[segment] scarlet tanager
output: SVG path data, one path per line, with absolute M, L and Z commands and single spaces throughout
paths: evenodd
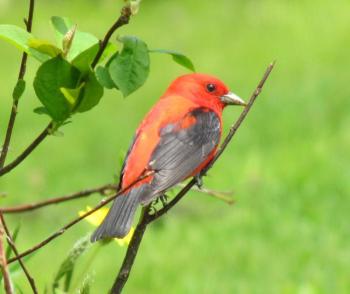
M 127 235 L 130 230 L 135 212 L 139 204 L 146 205 L 162 195 L 170 188 L 189 177 L 197 175 L 214 157 L 221 137 L 222 129 L 222 112 L 226 105 L 245 105 L 244 101 L 230 91 L 224 83 L 215 77 L 203 74 L 187 74 L 174 80 L 164 94 L 145 117 L 138 128 L 123 165 L 120 180 L 120 189 L 127 189 L 123 194 L 117 197 L 103 222 L 94 233 L 91 238 L 93 242 L 103 238 L 115 237 L 121 238 Z

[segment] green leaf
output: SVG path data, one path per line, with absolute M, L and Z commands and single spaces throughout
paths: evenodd
M 67 60 L 72 60 L 76 57 L 82 52 L 86 50 L 99 42 L 96 37 L 89 33 L 83 32 L 76 30 L 70 49 L 67 56 Z M 51 22 L 56 32 L 57 37 L 60 45 L 62 44 L 64 38 L 67 33 L 73 26 L 72 22 L 68 18 L 64 18 L 56 16 L 51 17 Z
M 99 83 L 96 78 L 94 72 L 90 72 L 88 76 L 84 79 L 85 83 L 85 85 L 82 98 L 76 108 L 77 113 L 78 112 L 83 112 L 87 111 L 91 109 L 98 104 L 103 95 L 103 88 Z
M 99 49 L 100 45 L 98 44 L 94 44 L 94 45 L 82 52 L 78 55 L 72 60 L 72 64 L 76 67 L 82 72 L 87 72 L 91 70 L 91 64 L 95 57 Z M 110 55 L 115 53 L 117 50 L 117 46 L 111 43 L 109 43 L 106 47 L 100 59 L 99 58 L 99 63 L 104 61 L 104 59 Z
M 79 87 L 72 89 L 67 88 L 63 87 L 60 88 L 61 93 L 62 93 L 71 107 L 69 108 L 73 109 L 75 106 L 77 102 L 82 89 L 85 83 L 81 83 Z
M 13 98 L 13 100 L 18 101 L 23 94 L 25 90 L 26 83 L 23 79 L 19 79 L 16 84 L 14 88 L 12 96 Z
M 98 39 L 94 36 L 88 33 L 77 31 L 74 38 L 69 52 L 67 56 L 68 60 L 72 60 L 82 52 L 89 48 L 98 42 Z
M 42 107 L 37 107 L 33 110 L 36 114 L 43 115 L 43 114 L 46 115 L 50 116 L 48 111 L 45 107 L 41 106 Z
M 62 54 L 62 50 L 57 47 L 53 44 L 48 41 L 33 38 L 28 41 L 28 46 L 30 47 L 29 52 L 33 55 L 34 55 L 38 52 L 42 54 L 42 56 L 38 55 L 40 61 L 45 61 L 60 54 Z M 36 51 L 32 50 L 31 49 L 36 49 L 34 50 Z
M 62 263 L 54 279 L 53 286 L 54 291 L 59 285 L 60 280 L 65 277 L 65 283 L 64 290 L 67 291 L 69 290 L 72 276 L 73 274 L 76 263 L 80 256 L 89 249 L 91 244 L 89 236 L 87 236 L 80 239 L 75 243 L 68 256 Z
M 41 52 L 36 49 L 30 47 L 30 43 L 35 39 L 32 34 L 29 33 L 25 30 L 19 27 L 12 25 L 0 25 L 0 39 L 2 39 L 13 45 L 23 51 L 32 56 L 41 62 L 43 62 L 50 58 L 50 55 Z
M 66 61 L 60 56 L 58 56 L 47 61 L 40 66 L 34 80 L 34 88 L 37 96 L 41 102 L 45 107 L 52 118 L 57 122 L 62 122 L 70 116 L 72 107 L 68 102 L 66 98 L 61 92 L 61 88 L 67 88 L 72 89 L 76 88 L 80 74 L 78 70 Z
M 116 58 L 117 58 L 118 54 L 119 56 L 119 51 L 118 51 L 114 53 L 109 59 L 106 63 L 105 67 L 108 68 L 109 68 L 110 65 L 112 61 Z
M 99 44 L 94 44 L 94 45 L 87 49 L 82 52 L 78 55 L 72 60 L 72 64 L 80 70 L 81 72 L 85 72 L 90 70 L 90 66 L 99 48 Z
M 192 62 L 188 57 L 181 53 L 175 51 L 169 50 L 157 49 L 153 49 L 155 50 L 151 50 L 148 52 L 155 53 L 162 53 L 171 55 L 174 61 L 180 65 L 194 72 L 195 72 L 195 68 Z
M 104 87 L 108 89 L 111 89 L 116 87 L 110 76 L 108 69 L 104 68 L 106 67 L 99 66 L 96 70 L 96 77 L 99 83 Z
M 0 39 L 2 39 L 13 45 L 23 51 L 29 54 L 29 50 L 28 41 L 33 38 L 33 36 L 25 30 L 21 28 L 14 25 L 10 25 L 4 24 L 0 26 Z
M 115 84 L 121 91 L 125 97 L 129 95 L 135 91 L 143 85 L 148 77 L 150 64 L 148 49 L 146 44 L 141 40 L 136 37 L 132 36 L 123 36 L 120 40 L 124 45 L 122 51 L 114 57 L 109 66 L 109 71 L 111 78 Z
M 51 19 L 51 24 L 52 24 L 54 29 L 55 29 L 56 34 L 56 38 L 59 45 L 62 45 L 64 36 L 73 26 L 74 25 L 69 18 L 56 16 L 52 16 Z

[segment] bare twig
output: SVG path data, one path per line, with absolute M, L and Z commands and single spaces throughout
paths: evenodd
M 90 196 L 91 195 L 97 193 L 104 195 L 109 191 L 117 191 L 118 187 L 118 184 L 107 184 L 94 188 L 81 190 L 81 191 L 58 197 L 51 198 L 40 202 L 26 204 L 22 204 L 17 206 L 7 207 L 0 208 L 0 213 L 7 214 L 21 213 L 36 210 L 47 206 L 54 205 L 73 200 Z M 200 189 L 195 186 L 192 189 L 195 191 L 209 195 L 213 197 L 221 200 L 229 204 L 235 203 L 231 197 L 232 193 L 231 191 L 216 191 L 211 189 L 203 188 Z M 185 186 L 182 184 L 177 184 L 178 187 L 182 188 Z
M 121 13 L 118 19 L 117 20 L 108 31 L 103 39 L 100 44 L 100 47 L 91 65 L 92 68 L 95 68 L 105 49 L 111 37 L 116 30 L 122 26 L 128 24 L 131 16 L 132 15 L 131 10 L 129 5 L 126 5 L 126 6 L 122 8 Z
M 6 256 L 4 246 L 4 237 L 5 233 L 3 225 L 3 224 L 0 220 L 0 264 L 2 275 L 4 281 L 4 285 L 5 293 L 8 294 L 12 294 L 13 292 L 13 287 L 11 282 L 10 275 L 8 268 L 8 263 L 6 259 Z
M 16 256 L 17 258 L 19 254 L 11 234 L 7 226 L 4 218 L 2 213 L 0 211 L 0 220 L 7 236 L 7 240 L 9 245 L 12 249 Z M 30 285 L 34 294 L 37 294 L 38 292 L 35 283 L 34 279 L 33 279 L 28 270 L 21 259 L 19 257 L 18 260 L 22 269 L 25 274 Z
M 41 242 L 37 244 L 31 248 L 23 252 L 17 256 L 8 260 L 8 264 L 9 264 L 17 260 L 34 252 L 43 247 L 59 236 L 61 235 L 67 230 L 79 222 L 99 209 L 115 199 L 117 197 L 121 195 L 131 187 L 140 181 L 152 175 L 154 173 L 152 172 L 143 172 L 141 176 L 135 181 L 126 187 L 122 189 L 117 193 L 115 195 L 111 196 L 106 199 L 101 201 L 99 205 L 96 206 L 82 215 L 80 217 L 76 218 L 55 232 L 47 238 Z
M 0 169 L 4 166 L 8 151 L 15 122 L 17 114 L 18 108 L 18 99 L 14 99 L 13 102 L 11 110 L 10 118 L 8 124 L 4 141 L 0 154 Z M 34 0 L 30 0 L 29 6 L 28 19 L 25 20 L 26 28 L 27 32 L 31 32 L 32 28 L 34 9 Z M 22 80 L 24 77 L 26 70 L 27 57 L 27 53 L 23 53 L 19 72 L 18 79 L 18 80 Z
M 211 168 L 221 155 L 224 151 L 245 118 L 250 110 L 256 99 L 259 95 L 261 92 L 264 85 L 275 65 L 275 61 L 269 65 L 264 74 L 261 80 L 255 90 L 252 94 L 247 105 L 244 109 L 243 111 L 234 125 L 232 125 L 228 134 L 223 142 L 220 147 L 214 158 L 204 170 L 202 171 L 202 175 L 206 175 L 204 174 Z
M 14 168 L 19 164 L 36 148 L 50 133 L 52 127 L 52 123 L 49 123 L 48 125 L 39 135 L 20 155 L 10 163 L 2 168 L 1 170 L 0 168 L 0 177 L 12 170 Z
M 162 209 L 155 213 L 149 214 L 150 210 L 146 209 L 142 215 L 130 243 L 122 265 L 116 278 L 110 293 L 116 294 L 120 294 L 128 278 L 143 236 L 148 224 L 156 220 L 167 212 L 183 198 L 187 193 L 197 182 L 196 178 L 192 178 L 192 180 L 176 195 L 174 199 L 164 206 Z M 212 161 L 201 171 L 200 176 L 204 176 L 222 154 L 226 148 L 250 110 L 253 104 L 260 93 L 273 68 L 275 63 L 271 63 L 268 67 L 257 87 L 251 96 L 247 105 L 235 123 L 231 127 L 229 132 Z
M 39 202 L 35 203 L 19 205 L 18 206 L 10 207 L 0 208 L 0 212 L 4 214 L 25 212 L 34 210 L 51 205 L 58 204 L 64 202 L 81 198 L 89 196 L 95 193 L 99 193 L 103 195 L 110 190 L 117 190 L 117 184 L 107 184 L 102 186 L 94 188 L 82 190 L 68 195 L 53 198 Z
M 191 190 L 208 195 L 214 198 L 221 200 L 230 205 L 234 204 L 234 201 L 232 197 L 233 193 L 233 191 L 218 191 L 202 187 L 200 188 L 196 187 L 198 186 L 193 186 Z M 186 187 L 184 186 L 186 185 L 181 183 L 177 185 L 177 187 L 182 188 Z

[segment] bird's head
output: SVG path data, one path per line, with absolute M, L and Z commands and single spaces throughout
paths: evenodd
M 229 89 L 222 81 L 215 77 L 209 75 L 203 74 L 195 73 L 181 76 L 172 82 L 166 93 L 167 95 L 171 94 L 180 95 L 197 103 L 201 105 L 209 105 L 217 106 L 223 109 L 226 105 L 240 105 L 245 106 L 246 104 L 243 100 L 229 90 Z

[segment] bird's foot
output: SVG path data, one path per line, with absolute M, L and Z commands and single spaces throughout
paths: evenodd
M 152 206 L 153 207 L 160 203 L 161 202 L 163 207 L 167 205 L 168 197 L 166 194 L 162 194 L 153 201 Z
M 157 210 L 154 203 L 153 202 L 150 208 L 150 211 L 152 215 L 156 215 L 157 214 Z
M 163 208 L 167 205 L 168 201 L 168 196 L 166 194 L 162 194 L 159 198 L 160 202 L 161 201 Z
M 196 182 L 196 186 L 200 189 L 202 188 L 203 184 L 202 176 L 201 174 L 197 174 L 195 177 Z

